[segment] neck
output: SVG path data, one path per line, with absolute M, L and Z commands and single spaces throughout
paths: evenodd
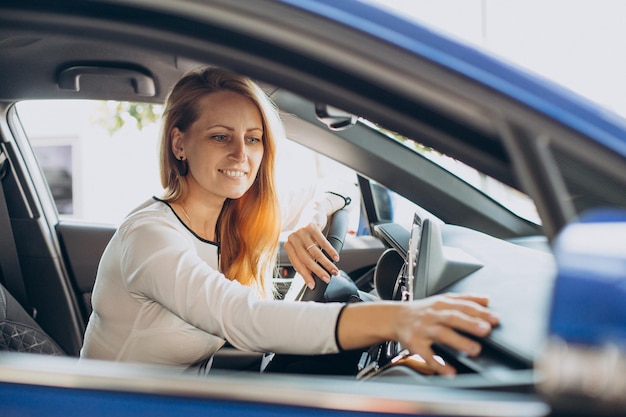
M 216 228 L 218 219 L 223 205 L 218 208 L 214 207 L 209 207 L 194 203 L 194 202 L 188 199 L 175 202 L 175 209 L 179 216 L 191 230 L 202 238 L 212 241 L 216 241 Z

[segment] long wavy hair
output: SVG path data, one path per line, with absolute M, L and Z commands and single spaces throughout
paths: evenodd
M 220 244 L 220 267 L 225 276 L 255 289 L 262 298 L 270 298 L 273 294 L 272 277 L 277 256 L 280 227 L 280 212 L 274 177 L 277 139 L 284 135 L 283 128 L 277 109 L 260 87 L 248 77 L 219 68 L 208 67 L 189 72 L 178 81 L 169 94 L 164 109 L 160 139 L 160 169 L 161 183 L 165 190 L 164 201 L 175 202 L 184 198 L 188 190 L 185 178 L 179 169 L 179 162 L 171 150 L 171 132 L 175 127 L 184 132 L 198 119 L 199 100 L 208 94 L 225 90 L 238 93 L 252 100 L 262 115 L 264 153 L 256 179 L 250 189 L 239 199 L 225 201 L 217 226 L 217 237 Z

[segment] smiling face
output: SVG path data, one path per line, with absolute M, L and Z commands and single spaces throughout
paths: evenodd
M 230 91 L 219 91 L 205 95 L 199 101 L 198 118 L 184 133 L 177 128 L 171 129 L 172 151 L 178 157 L 183 156 L 189 163 L 189 172 L 186 178 L 189 188 L 189 197 L 201 199 L 206 202 L 221 204 L 227 199 L 238 199 L 254 184 L 264 154 L 263 131 L 263 123 L 260 111 L 250 99 L 240 94 Z

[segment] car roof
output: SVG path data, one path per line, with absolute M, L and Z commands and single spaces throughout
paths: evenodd
M 387 13 L 375 6 L 352 0 L 337 2 L 330 0 L 303 2 L 292 0 L 281 0 L 286 2 L 356 28 L 429 60 L 510 97 L 573 128 L 587 133 L 597 140 L 626 156 L 626 138 L 624 134 L 626 124 L 623 118 L 598 106 L 587 99 L 569 90 L 541 77 L 482 51 L 471 45 L 461 43 L 418 23 L 392 13 Z
M 429 62 L 435 69 L 476 81 L 484 88 L 495 91 L 561 123 L 626 156 L 625 124 L 622 119 L 553 84 L 504 63 L 470 46 L 461 44 L 418 24 L 369 4 L 351 0 L 336 2 L 330 0 L 314 1 L 298 1 L 292 0 L 248 2 L 204 2 L 214 8 L 213 17 L 200 13 L 202 7 L 192 1 L 157 1 L 145 2 L 134 0 L 62 1 L 45 4 L 34 2 L 39 10 L 49 10 L 44 16 L 33 14 L 28 18 L 40 28 L 56 30 L 63 24 L 67 33 L 43 37 L 36 31 L 22 30 L 18 18 L 28 13 L 30 0 L 17 4 L 3 4 L 5 18 L 0 33 L 0 49 L 3 58 L 0 71 L 7 82 L 3 85 L 0 98 L 5 100 L 31 98 L 88 96 L 83 92 L 64 92 L 59 90 L 55 78 L 65 65 L 90 63 L 109 64 L 117 63 L 130 67 L 146 67 L 141 63 L 149 63 L 150 71 L 157 81 L 155 97 L 144 97 L 148 101 L 162 101 L 171 85 L 187 68 L 179 62 L 181 56 L 166 50 L 144 50 L 138 54 L 136 48 L 126 48 L 120 45 L 120 39 L 110 35 L 116 28 L 110 27 L 110 32 L 100 39 L 75 38 L 88 33 L 73 27 L 73 22 L 65 16 L 58 21 L 53 15 L 58 11 L 97 20 L 98 13 L 114 15 L 122 28 L 124 23 L 138 23 L 135 15 L 141 13 L 142 22 L 158 22 L 163 12 L 180 17 L 182 24 L 189 23 L 188 19 L 196 19 L 197 24 L 212 19 L 222 26 L 224 39 L 230 35 L 226 31 L 229 25 L 238 24 L 238 30 L 242 29 L 241 23 L 228 21 L 236 10 L 240 19 L 243 10 L 252 19 L 261 13 L 265 16 L 280 5 L 282 14 L 291 8 L 294 23 L 303 24 L 303 12 L 322 17 L 327 21 L 335 21 L 365 34 L 372 40 L 371 45 L 352 45 L 353 51 L 381 48 L 404 50 Z M 455 117 L 467 116 L 463 120 L 483 128 L 494 129 L 485 120 L 486 109 L 472 107 L 465 103 L 466 110 L 453 109 L 451 103 L 460 99 L 457 95 L 444 104 L 447 112 L 456 112 Z M 284 44 L 286 48 L 303 48 L 307 46 L 300 37 L 277 39 L 278 34 L 269 33 L 258 21 L 249 30 L 252 38 L 258 40 L 259 47 L 263 47 L 261 35 L 265 34 L 272 42 Z M 38 56 L 38 66 L 26 61 L 33 56 Z M 95 83 L 90 95 L 104 92 L 93 88 L 102 83 Z M 372 75 L 364 69 L 360 72 L 371 79 Z M 111 85 L 106 85 L 107 93 L 112 95 Z M 96 42 L 99 47 L 93 48 L 89 42 Z M 325 52 L 329 55 L 333 53 L 330 46 Z M 125 42 L 133 42 L 131 33 Z M 291 23 L 283 18 L 282 25 Z M 446 99 L 439 93 L 441 102 Z M 336 42 L 343 41 L 334 36 Z

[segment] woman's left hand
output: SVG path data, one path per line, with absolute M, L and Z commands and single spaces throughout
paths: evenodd
M 322 232 L 321 227 L 315 223 L 311 223 L 306 226 L 299 229 L 289 235 L 287 241 L 284 246 L 291 263 L 294 268 L 303 278 L 307 286 L 311 289 L 315 287 L 314 274 L 327 283 L 330 281 L 331 275 L 338 275 L 339 272 L 334 262 L 339 261 L 339 255 L 326 238 Z

